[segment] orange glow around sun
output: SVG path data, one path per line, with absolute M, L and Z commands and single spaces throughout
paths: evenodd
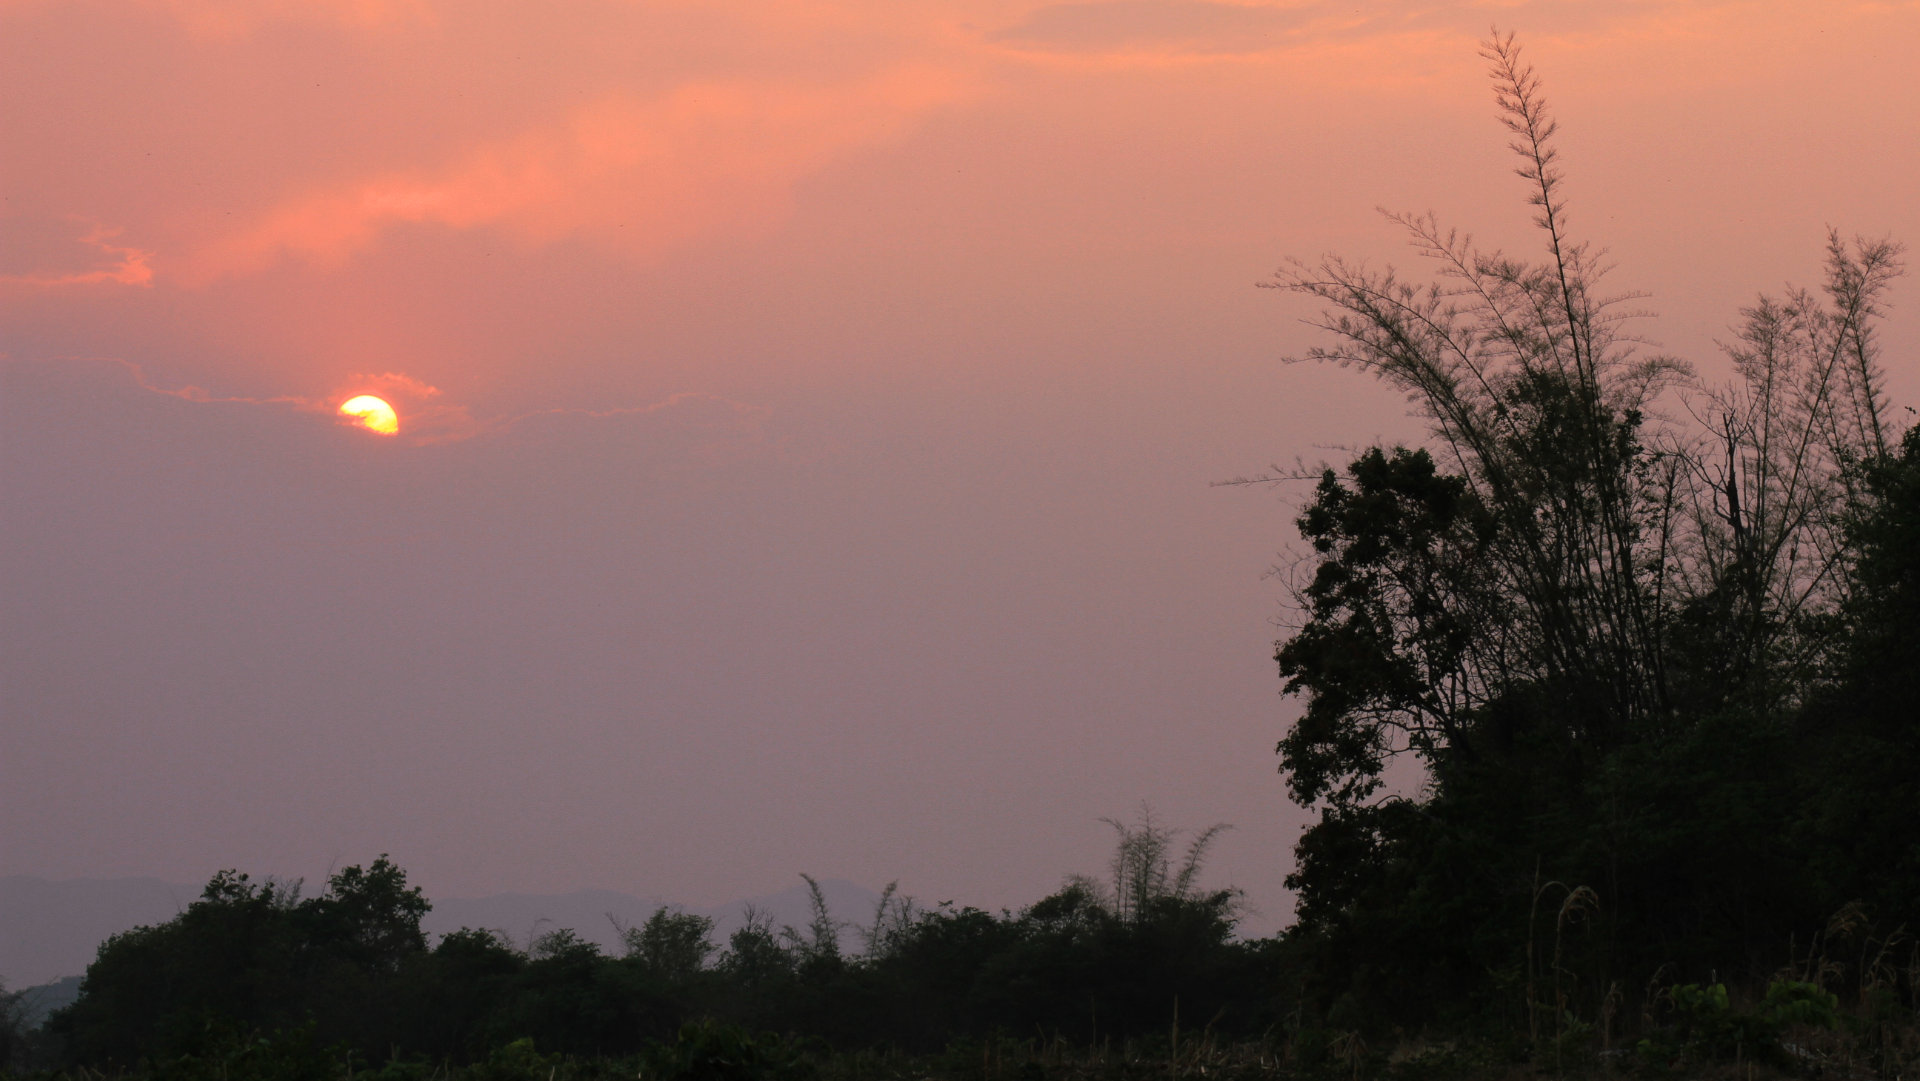
M 338 410 L 339 415 L 352 418 L 355 425 L 383 435 L 396 435 L 399 429 L 397 414 L 389 403 L 381 398 L 371 395 L 360 395 L 343 402 Z

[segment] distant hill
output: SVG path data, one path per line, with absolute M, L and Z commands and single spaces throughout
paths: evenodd
M 8 989 L 22 990 L 83 973 L 106 937 L 134 927 L 168 921 L 200 895 L 202 888 L 147 878 L 51 880 L 22 876 L 0 876 L 0 979 Z M 566 927 L 610 953 L 620 952 L 616 925 L 637 926 L 667 901 L 604 890 L 585 890 L 560 895 L 502 894 L 479 898 L 436 899 L 422 926 L 432 939 L 465 926 L 498 931 L 523 949 L 537 935 Z M 714 919 L 717 946 L 742 924 L 748 904 L 775 923 L 804 929 L 811 916 L 807 886 L 798 880 L 786 889 L 707 908 L 667 906 Z M 844 880 L 826 879 L 819 881 L 833 917 L 845 924 L 841 940 L 850 949 L 860 944 L 854 928 L 869 926 L 880 894 Z
M 68 976 L 52 983 L 30 987 L 20 988 L 19 1018 L 23 1027 L 30 1030 L 39 1027 L 52 1012 L 70 1004 L 78 998 L 82 981 L 81 976 Z
M 49 880 L 24 876 L 0 876 L 0 979 L 8 988 L 18 990 L 84 972 L 104 938 L 136 926 L 167 921 L 200 895 L 202 888 L 147 878 Z

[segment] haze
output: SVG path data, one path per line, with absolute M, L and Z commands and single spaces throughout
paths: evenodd
M 1399 400 L 1352 372 L 1280 363 L 1320 340 L 1303 302 L 1252 287 L 1286 257 L 1326 251 L 1417 264 L 1373 208 L 1425 210 L 1531 256 L 1536 245 L 1474 45 L 1493 22 L 1520 33 L 1559 119 L 1574 231 L 1612 250 L 1615 288 L 1648 292 L 1646 334 L 1712 373 L 1738 306 L 1790 279 L 1815 284 L 1827 227 L 1917 241 L 1920 3 L 1647 2 L 1211 3 L 1200 0 L 719 2 L 664 0 L 0 0 L 0 757 L 0 874 L 197 880 L 222 867 L 309 877 L 389 851 L 432 896 L 608 888 L 708 904 L 786 886 L 801 871 L 994 908 L 1027 904 L 1107 859 L 1105 816 L 1129 817 L 1144 799 L 1170 824 L 1231 823 L 1206 877 L 1246 889 L 1255 933 L 1284 924 L 1289 850 L 1305 813 L 1286 804 L 1272 749 L 1291 715 L 1272 666 L 1296 493 L 1211 483 L 1418 432 Z M 1920 402 L 1911 305 L 1891 315 L 1885 353 L 1900 403 Z M 337 405 L 362 392 L 393 402 L 402 430 L 390 439 L 339 423 Z

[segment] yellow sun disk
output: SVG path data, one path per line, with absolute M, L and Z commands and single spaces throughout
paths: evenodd
M 392 407 L 383 399 L 370 395 L 361 395 L 348 400 L 339 407 L 338 413 L 342 416 L 355 418 L 356 425 L 383 435 L 392 435 L 398 432 L 398 418 Z

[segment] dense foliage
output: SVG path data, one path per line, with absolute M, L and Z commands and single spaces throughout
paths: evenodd
M 1892 242 L 1829 239 L 1825 288 L 1757 301 L 1728 348 L 1735 382 L 1711 389 L 1676 359 L 1642 355 L 1589 247 L 1570 238 L 1551 121 L 1536 77 L 1508 37 L 1487 45 L 1500 105 L 1547 251 L 1541 263 L 1483 250 L 1428 218 L 1395 216 L 1439 276 L 1426 286 L 1337 258 L 1284 270 L 1274 285 L 1319 299 L 1337 343 L 1311 355 L 1368 372 L 1405 392 L 1431 424 L 1427 446 L 1367 449 L 1342 473 L 1325 469 L 1298 526 L 1313 550 L 1298 594 L 1304 622 L 1276 651 L 1281 674 L 1306 710 L 1278 747 L 1291 796 L 1319 814 L 1296 848 L 1297 928 L 1312 1008 L 1335 1025 L 1377 1032 L 1426 1026 L 1555 1036 L 1571 1025 L 1616 1029 L 1674 1008 L 1671 986 L 1729 981 L 1757 996 L 1789 968 L 1826 984 L 1893 995 L 1910 1015 L 1920 964 L 1920 837 L 1909 817 L 1920 781 L 1911 753 L 1920 735 L 1913 614 L 1920 611 L 1920 436 L 1901 436 L 1886 397 L 1875 327 L 1901 252 Z
M 1019 913 L 947 907 L 924 910 L 887 892 L 864 934 L 866 949 L 849 955 L 818 891 L 809 927 L 779 929 L 753 918 L 716 950 L 709 919 L 664 909 L 625 933 L 622 955 L 609 956 L 571 931 L 551 932 L 520 948 L 492 930 L 461 930 L 430 944 L 419 928 L 429 903 L 386 858 L 335 874 L 319 897 L 300 898 L 298 889 L 223 871 L 177 919 L 110 938 L 87 973 L 80 998 L 48 1026 L 66 1061 L 101 1068 L 206 1063 L 241 1048 L 329 1049 L 330 1061 L 486 1063 L 503 1054 L 681 1057 L 695 1074 L 730 1055 L 756 1057 L 755 1077 L 794 1057 L 787 1040 L 808 1039 L 823 1047 L 937 1053 L 957 1041 L 1039 1037 L 1084 1045 L 1193 1028 L 1229 1035 L 1256 1035 L 1272 1014 L 1270 944 L 1234 942 L 1234 892 L 1197 893 L 1194 876 L 1212 830 L 1199 835 L 1178 867 L 1169 846 L 1175 833 L 1147 820 L 1120 826 L 1112 885 L 1081 878 Z

